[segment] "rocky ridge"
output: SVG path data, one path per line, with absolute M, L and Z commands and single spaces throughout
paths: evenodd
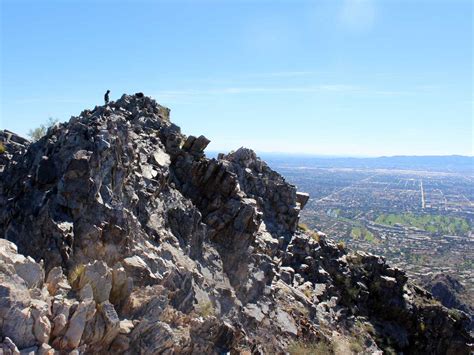
M 309 196 L 298 191 L 248 149 L 243 148 L 210 160 L 203 153 L 210 141 L 204 137 L 185 136 L 170 120 L 169 110 L 144 95 L 124 95 L 118 101 L 83 112 L 66 123 L 53 126 L 42 139 L 33 144 L 5 130 L 0 136 L 6 151 L 1 156 L 0 197 L 0 352 L 7 354 L 101 353 L 192 354 L 254 354 L 297 353 L 299 347 L 318 346 L 335 353 L 378 351 L 420 354 L 469 354 L 472 340 L 466 330 L 469 319 L 464 313 L 446 309 L 426 291 L 411 282 L 402 270 L 390 267 L 383 258 L 362 252 L 350 252 L 328 240 L 324 234 L 299 229 L 298 217 Z
M 434 298 L 441 302 L 445 307 L 457 309 L 469 315 L 471 319 L 470 328 L 471 334 L 474 334 L 474 300 L 470 300 L 465 288 L 458 279 L 449 274 L 437 273 L 438 274 L 426 275 L 422 281 L 425 288 L 432 294 Z

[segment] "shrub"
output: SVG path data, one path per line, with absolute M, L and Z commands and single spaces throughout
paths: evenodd
M 85 265 L 83 264 L 79 264 L 75 266 L 69 274 L 68 279 L 69 284 L 70 284 L 72 287 L 74 283 L 79 280 L 85 269 Z
M 424 322 L 422 321 L 423 322 L 419 323 L 419 328 L 422 333 L 424 333 L 426 329 L 426 326 Z
M 308 299 L 312 299 L 313 291 L 313 290 L 309 288 L 305 288 L 303 291 L 303 293 Z
M 47 132 L 48 128 L 54 125 L 59 121 L 50 117 L 46 123 L 41 125 L 35 129 L 29 130 L 28 135 L 31 139 L 33 142 L 37 141 L 43 137 Z
M 306 225 L 308 224 L 303 223 L 299 223 L 298 226 L 298 228 L 305 232 L 309 231 L 311 229 Z
M 321 241 L 320 240 L 320 236 L 318 234 L 318 233 L 311 229 L 310 228 L 307 224 L 302 223 L 298 223 L 298 228 L 310 237 L 317 242 Z
M 343 241 L 339 241 L 337 244 L 337 248 L 342 251 L 342 249 L 343 251 L 345 247 L 345 243 Z
M 364 347 L 360 338 L 354 338 L 350 340 L 349 346 L 350 350 L 355 353 L 358 354 L 363 352 L 364 351 Z
M 199 305 L 198 306 L 196 310 L 199 315 L 205 318 L 211 316 L 215 315 L 215 310 L 211 301 L 209 301 Z
M 0 144 L 0 154 L 1 154 L 5 153 L 6 149 L 4 145 L 1 143 Z

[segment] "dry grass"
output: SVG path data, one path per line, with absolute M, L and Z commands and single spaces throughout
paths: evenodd
M 321 241 L 320 240 L 320 236 L 317 233 L 304 223 L 299 223 L 298 226 L 299 229 L 303 231 L 306 235 L 310 236 L 311 238 L 317 242 Z
M 196 313 L 201 316 L 205 318 L 210 316 L 214 316 L 215 314 L 215 310 L 213 305 L 211 301 L 209 301 L 202 304 L 201 305 L 200 303 L 196 309 Z
M 337 248 L 342 251 L 345 249 L 345 243 L 343 241 L 339 241 L 337 244 Z
M 173 327 L 183 327 L 187 326 L 191 323 L 192 319 L 193 318 L 189 315 L 185 314 L 169 306 L 163 310 L 163 311 L 160 316 L 160 320 L 172 326 Z
M 70 285 L 74 287 L 73 285 L 79 280 L 85 269 L 85 265 L 83 264 L 79 264 L 75 266 L 69 274 L 68 277 L 68 281 Z
M 364 349 L 363 343 L 363 340 L 359 338 L 352 338 L 349 343 L 349 347 L 352 352 L 356 354 L 358 354 L 363 353 Z

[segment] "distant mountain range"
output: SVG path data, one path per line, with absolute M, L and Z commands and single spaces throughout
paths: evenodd
M 474 157 L 454 155 L 448 156 L 399 156 L 368 158 L 340 157 L 326 157 L 306 155 L 300 155 L 269 153 L 264 153 L 260 156 L 272 166 L 302 167 L 319 168 L 346 168 L 369 169 L 388 169 L 411 170 L 428 171 L 451 172 L 474 173 Z

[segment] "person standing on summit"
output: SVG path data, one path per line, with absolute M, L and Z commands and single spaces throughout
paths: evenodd
M 104 96 L 105 105 L 108 105 L 109 101 L 109 96 L 110 90 L 107 90 Z

